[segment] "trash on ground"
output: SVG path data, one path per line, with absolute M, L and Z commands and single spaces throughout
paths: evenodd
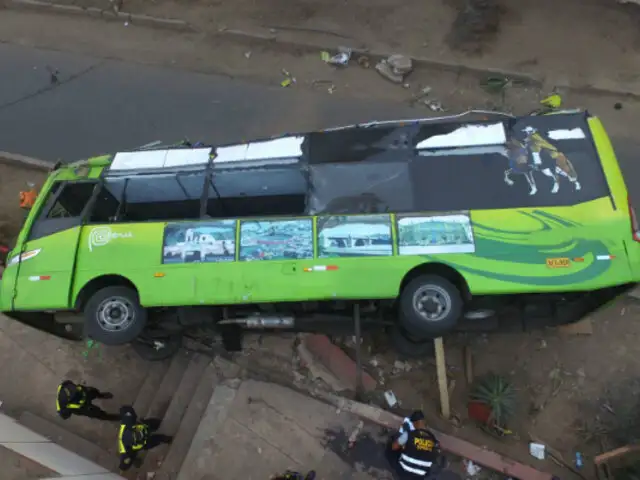
M 539 443 L 535 443 L 533 442 L 529 444 L 529 450 L 531 455 L 535 458 L 540 460 L 544 460 L 545 458 L 545 449 L 546 451 L 545 445 Z
M 481 80 L 481 85 L 487 92 L 497 94 L 501 93 L 507 88 L 512 85 L 512 80 L 505 76 L 491 76 Z
M 395 395 L 392 390 L 388 390 L 384 392 L 384 396 L 387 403 L 390 408 L 392 408 L 398 405 L 398 401 L 396 396 Z
M 394 74 L 406 76 L 413 70 L 413 67 L 411 58 L 404 55 L 398 54 L 393 54 L 386 59 L 386 61 L 390 66 Z
M 348 447 L 350 450 L 354 446 L 358 436 L 364 427 L 364 422 L 360 421 L 357 426 L 354 430 L 349 437 L 348 442 Z
M 391 67 L 387 64 L 385 60 L 381 60 L 375 67 L 376 71 L 381 75 L 390 81 L 394 83 L 401 84 L 403 81 L 403 76 L 401 75 L 394 74 Z
M 468 476 L 472 477 L 477 475 L 481 471 L 481 467 L 480 467 L 470 460 L 464 460 L 465 469 Z
M 244 53 L 245 58 L 249 59 L 251 57 L 252 53 L 251 51 L 248 51 Z
M 445 110 L 440 102 L 436 100 L 423 100 L 423 103 L 433 111 L 436 112 L 444 112 Z
M 370 68 L 370 60 L 367 56 L 361 55 L 363 56 L 359 56 L 357 60 L 358 65 L 364 68 Z
M 575 464 L 577 469 L 581 469 L 583 466 L 583 460 L 581 452 L 576 452 L 575 457 Z
M 281 86 L 283 87 L 287 87 L 291 85 L 296 83 L 296 79 L 286 69 L 282 69 L 282 73 L 286 78 L 281 82 Z
M 336 55 L 332 56 L 326 51 L 321 52 L 321 56 L 322 60 L 329 64 L 337 66 L 347 66 L 352 54 L 352 50 L 346 47 L 339 47 Z
M 378 72 L 384 77 L 393 82 L 399 84 L 403 83 L 404 79 L 413 69 L 412 61 L 409 57 L 399 54 L 394 54 L 385 59 L 381 60 L 375 67 Z

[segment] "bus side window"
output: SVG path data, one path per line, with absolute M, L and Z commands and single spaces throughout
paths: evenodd
M 92 181 L 90 182 L 79 182 L 75 183 L 67 182 L 59 182 L 54 185 L 49 193 L 49 196 L 37 219 L 33 223 L 28 239 L 33 240 L 81 225 L 82 215 L 93 194 L 97 182 Z
M 89 216 L 89 223 L 99 223 L 103 224 L 110 223 L 114 223 L 122 220 L 122 214 L 120 207 L 122 200 L 122 190 L 124 181 L 108 183 L 104 184 L 98 193 Z

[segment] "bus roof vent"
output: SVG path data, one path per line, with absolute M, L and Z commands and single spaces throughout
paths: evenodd
M 172 149 L 126 152 L 120 152 L 115 155 L 109 169 L 112 172 L 127 172 L 138 170 L 151 170 L 174 169 L 184 167 L 206 166 L 210 161 L 211 147 L 206 148 L 184 149 Z

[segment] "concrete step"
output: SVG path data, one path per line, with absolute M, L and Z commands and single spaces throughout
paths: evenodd
M 169 360 L 159 362 L 151 362 L 145 379 L 134 402 L 133 407 L 139 416 L 148 411 L 157 393 L 161 383 L 168 370 L 170 364 Z
M 54 422 L 40 417 L 30 412 L 26 411 L 20 415 L 18 421 L 25 427 L 49 439 L 60 446 L 111 471 L 118 471 L 118 461 L 117 457 L 111 454 L 92 442 L 71 432 Z
M 168 369 L 154 395 L 152 402 L 147 410 L 141 410 L 137 412 L 140 418 L 145 418 L 162 419 L 167 411 L 172 399 L 178 388 L 183 376 L 186 371 L 192 355 L 185 350 L 179 350 L 172 359 Z
M 171 479 L 175 479 L 186 457 L 195 434 L 202 419 L 218 380 L 215 366 L 210 362 L 202 374 L 198 385 L 193 395 L 175 435 L 174 440 L 167 453 L 162 464 L 157 473 L 158 480 Z
M 212 472 L 203 470 L 202 462 L 197 461 L 203 458 L 211 458 L 215 447 L 212 441 L 227 419 L 230 410 L 236 397 L 237 387 L 225 384 L 217 384 L 215 387 L 192 441 L 178 474 L 176 480 L 192 480 L 198 478 L 204 478 Z M 172 476 L 171 480 L 175 480 Z
M 194 354 L 191 358 L 177 389 L 173 392 L 174 394 L 170 404 L 162 420 L 161 427 L 161 432 L 167 435 L 175 435 L 180 427 L 181 422 L 206 369 L 211 362 L 211 358 L 207 356 L 199 354 Z
M 162 434 L 174 436 L 178 430 L 184 415 L 187 409 L 204 371 L 211 362 L 210 358 L 206 356 L 198 354 L 193 354 L 179 384 L 163 417 L 159 430 Z M 158 465 L 169 449 L 169 445 L 163 444 L 149 451 L 146 457 L 145 462 L 149 465 Z

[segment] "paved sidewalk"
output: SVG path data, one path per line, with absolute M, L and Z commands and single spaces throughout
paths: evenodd
M 300 471 L 316 470 L 318 480 L 391 478 L 383 454 L 384 437 L 378 427 L 362 425 L 353 449 L 348 448 L 349 437 L 361 425 L 358 418 L 312 398 L 276 384 L 251 380 L 230 382 L 216 387 L 208 409 L 204 416 L 179 476 L 178 480 L 221 480 L 226 479 L 263 480 L 273 474 L 289 469 Z

